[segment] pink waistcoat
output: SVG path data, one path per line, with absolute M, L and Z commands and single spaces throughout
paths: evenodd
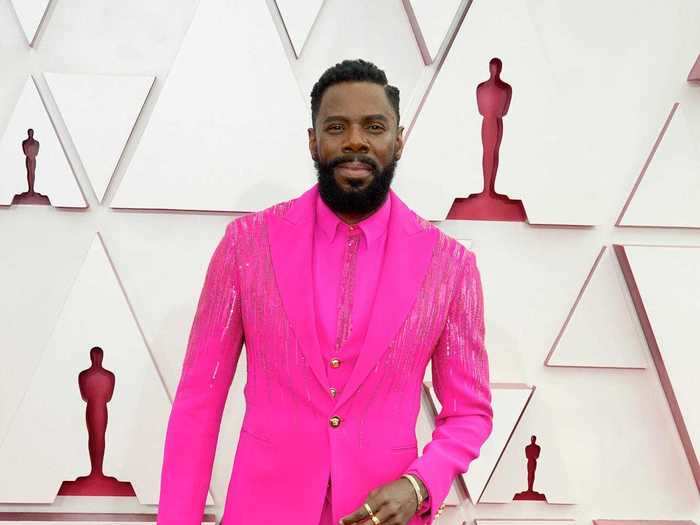
M 318 335 L 326 371 L 333 395 L 342 390 L 356 361 L 364 339 L 384 253 L 387 226 L 391 207 L 390 197 L 371 215 L 354 225 L 346 225 L 317 194 L 315 208 L 315 224 L 312 259 L 314 292 Z
M 240 525 L 249 523 L 305 525 L 318 523 L 329 480 L 332 484 L 333 522 L 360 506 L 371 490 L 410 471 L 420 475 L 430 494 L 430 511 L 424 516 L 414 516 L 410 525 L 431 523 L 457 474 L 466 472 L 493 428 L 487 353 L 484 346 L 483 294 L 475 254 L 409 209 L 392 190 L 384 258 L 364 339 L 341 393 L 332 397 L 316 328 L 312 276 L 313 208 L 318 191 L 316 184 L 299 197 L 232 220 L 211 257 L 194 319 L 167 429 L 161 480 L 158 525 L 193 525 L 201 523 L 225 401 L 244 343 L 246 348 L 247 374 L 244 392 L 246 407 L 224 506 L 223 525 Z M 423 378 L 429 362 L 432 368 L 433 384 L 442 406 L 431 439 L 419 456 L 415 432 Z

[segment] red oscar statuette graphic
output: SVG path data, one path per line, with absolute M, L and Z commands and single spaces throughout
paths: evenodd
M 90 351 L 90 359 L 93 365 L 79 373 L 78 380 L 81 397 L 86 403 L 86 420 L 88 435 L 88 447 L 91 465 L 91 472 L 86 476 L 81 476 L 72 481 L 64 481 L 58 493 L 60 495 L 121 496 L 136 496 L 130 482 L 118 481 L 115 477 L 107 476 L 103 473 L 103 464 L 105 449 L 105 438 L 108 416 L 107 403 L 112 399 L 115 383 L 115 374 L 102 367 L 103 350 L 99 347 L 93 347 Z
M 512 96 L 512 87 L 500 78 L 502 63 L 499 58 L 492 58 L 489 63 L 490 78 L 477 86 L 476 95 L 479 113 L 483 116 L 481 132 L 483 152 L 482 165 L 484 184 L 483 190 L 479 193 L 469 195 L 467 198 L 456 198 L 448 214 L 446 219 L 460 219 L 526 222 L 527 217 L 521 200 L 514 200 L 495 191 L 495 183 L 498 166 L 499 152 L 503 131 L 503 117 L 507 114 Z
M 544 494 L 533 490 L 535 476 L 535 472 L 537 467 L 537 459 L 539 458 L 541 447 L 536 444 L 536 437 L 534 434 L 531 438 L 531 443 L 525 447 L 525 452 L 527 459 L 528 486 L 528 490 L 514 494 L 513 500 L 524 500 L 547 501 Z
M 40 142 L 34 139 L 34 130 L 30 128 L 28 131 L 28 138 L 22 141 L 22 149 L 25 156 L 25 163 L 27 174 L 28 191 L 17 194 L 13 197 L 12 204 L 33 204 L 50 205 L 49 198 L 45 195 L 34 191 L 34 186 L 36 171 L 37 157 L 39 152 Z

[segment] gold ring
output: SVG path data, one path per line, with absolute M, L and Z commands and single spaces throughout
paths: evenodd
M 367 502 L 366 503 L 365 501 L 364 506 L 370 517 L 374 517 L 374 514 L 371 508 Z
M 377 517 L 376 515 L 372 515 L 371 518 L 373 523 L 376 525 L 380 524 L 382 522 Z

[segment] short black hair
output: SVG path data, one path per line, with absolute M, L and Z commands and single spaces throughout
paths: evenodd
M 354 60 L 347 59 L 327 69 L 313 87 L 310 95 L 311 99 L 311 105 L 312 127 L 315 127 L 315 122 L 320 106 L 322 97 L 327 88 L 338 83 L 350 81 L 362 81 L 371 82 L 382 86 L 391 105 L 395 111 L 398 125 L 399 121 L 399 108 L 400 96 L 398 88 L 388 84 L 386 73 L 371 62 L 359 58 Z

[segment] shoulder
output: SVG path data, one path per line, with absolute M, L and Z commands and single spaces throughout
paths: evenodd
M 261 210 L 244 214 L 233 218 L 226 226 L 226 235 L 233 240 L 240 242 L 250 241 L 258 239 L 260 235 L 264 234 L 266 222 L 269 216 L 283 216 L 295 199 L 279 202 Z
M 476 256 L 474 251 L 470 249 L 457 239 L 445 232 L 433 223 L 422 217 L 412 210 L 411 211 L 413 218 L 421 230 L 432 230 L 436 236 L 436 241 L 434 251 L 434 257 L 438 263 L 457 269 L 467 267 L 475 263 Z

